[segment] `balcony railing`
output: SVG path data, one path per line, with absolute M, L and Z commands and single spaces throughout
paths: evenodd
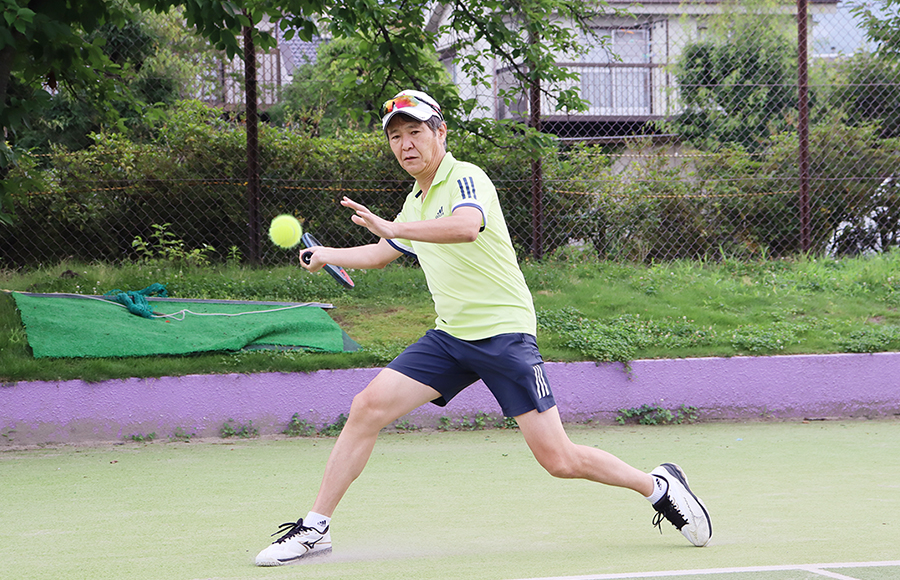
M 671 112 L 670 106 L 674 89 L 672 77 L 662 64 L 644 63 L 557 63 L 565 68 L 576 69 L 580 76 L 580 82 L 572 82 L 566 87 L 578 86 L 581 97 L 590 103 L 586 111 L 569 114 L 569 117 L 581 120 L 611 120 L 623 118 L 656 118 Z M 515 101 L 508 105 L 498 98 L 497 115 L 500 119 L 520 119 L 529 117 L 528 94 L 523 91 Z M 498 87 L 501 91 L 514 88 L 514 80 L 510 69 L 499 69 L 496 76 Z M 541 106 L 543 116 L 557 116 L 566 114 L 556 112 L 556 103 L 552 96 L 543 95 Z

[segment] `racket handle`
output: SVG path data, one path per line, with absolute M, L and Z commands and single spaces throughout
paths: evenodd
M 304 264 L 308 265 L 311 263 L 311 259 L 313 252 L 309 251 L 306 251 L 301 254 L 301 259 Z

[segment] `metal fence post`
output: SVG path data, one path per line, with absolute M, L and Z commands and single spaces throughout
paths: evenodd
M 801 250 L 805 253 L 809 252 L 811 246 L 810 235 L 809 164 L 809 120 L 808 97 L 808 29 L 807 0 L 797 0 L 798 38 L 798 149 L 800 212 L 801 230 L 800 234 Z
M 243 27 L 244 51 L 245 87 L 247 152 L 247 190 L 248 212 L 248 259 L 253 264 L 258 264 L 260 257 L 260 233 L 259 214 L 260 194 L 258 120 L 257 101 L 257 69 L 255 45 L 253 38 L 253 27 Z
M 531 187 L 532 209 L 532 256 L 537 260 L 542 259 L 543 249 L 543 208 L 542 197 L 543 183 L 542 156 L 539 155 L 531 161 Z M 541 86 L 539 78 L 533 78 L 530 83 L 530 113 L 529 126 L 536 131 L 541 132 L 541 96 L 540 92 Z M 536 35 L 532 34 L 530 39 L 531 43 L 538 43 Z M 534 72 L 534 66 L 530 70 Z

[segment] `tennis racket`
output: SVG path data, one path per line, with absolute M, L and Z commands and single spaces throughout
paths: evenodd
M 355 284 L 343 268 L 331 264 L 327 264 L 322 268 L 331 275 L 338 283 L 347 288 L 353 288 Z M 306 248 L 316 247 L 321 245 L 310 233 L 304 233 L 300 239 Z M 310 264 L 312 252 L 302 252 L 301 259 L 306 265 Z

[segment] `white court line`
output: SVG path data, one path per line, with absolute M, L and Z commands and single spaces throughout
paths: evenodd
M 838 580 L 859 580 L 855 578 L 826 570 L 826 568 L 855 568 L 885 566 L 900 566 L 900 561 L 884 561 L 880 562 L 865 562 L 843 563 L 783 565 L 689 570 L 607 574 L 572 576 L 546 577 L 526 579 L 520 580 L 608 580 L 650 578 L 660 578 L 682 576 L 723 574 L 749 572 L 785 571 L 800 570 L 817 574 Z

